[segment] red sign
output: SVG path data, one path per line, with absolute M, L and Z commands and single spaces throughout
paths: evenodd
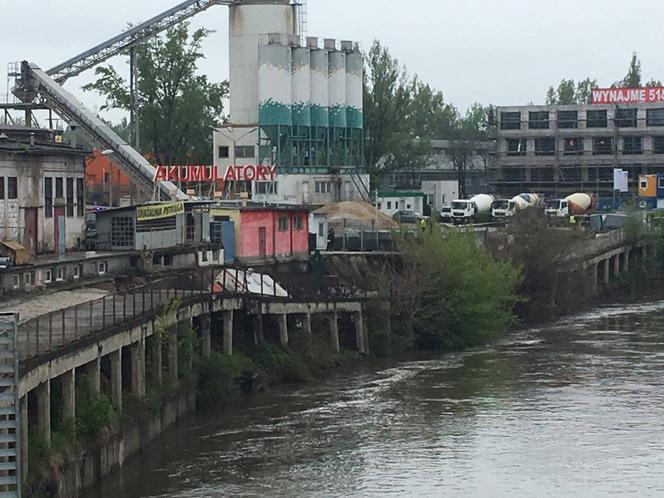
M 644 88 L 624 88 L 592 89 L 592 104 L 634 104 L 643 103 L 664 102 L 664 88 L 660 87 L 648 87 Z
M 229 166 L 226 171 L 223 177 L 219 177 L 217 168 L 214 166 L 182 165 L 184 166 L 156 166 L 155 173 L 153 178 L 153 182 L 164 181 L 179 183 L 204 182 L 212 183 L 218 180 L 229 181 L 274 181 L 276 176 L 276 166 L 249 165 L 237 166 Z

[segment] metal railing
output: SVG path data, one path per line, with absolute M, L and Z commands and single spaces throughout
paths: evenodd
M 368 293 L 355 286 L 341 283 L 338 279 L 311 273 L 293 273 L 278 275 L 274 280 L 270 275 L 233 268 L 207 268 L 188 272 L 183 272 L 142 285 L 118 291 L 100 298 L 44 314 L 20 323 L 18 329 L 18 344 L 19 356 L 22 361 L 60 349 L 90 336 L 150 315 L 158 314 L 176 298 L 186 304 L 209 299 L 213 296 L 224 298 L 238 297 L 263 301 L 298 302 L 355 300 L 368 298 Z

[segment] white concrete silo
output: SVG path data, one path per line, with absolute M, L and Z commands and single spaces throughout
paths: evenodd
M 290 0 L 245 0 L 240 3 L 230 6 L 229 21 L 230 70 L 229 74 L 230 86 L 230 121 L 238 125 L 258 125 L 259 97 L 259 86 L 258 82 L 259 66 L 259 36 L 269 33 L 276 33 L 288 35 L 295 35 L 295 6 L 290 4 Z

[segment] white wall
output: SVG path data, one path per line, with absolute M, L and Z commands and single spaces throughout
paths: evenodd
M 444 205 L 448 205 L 459 196 L 458 189 L 458 182 L 455 180 L 445 180 L 435 181 L 423 180 L 421 187 L 422 192 L 427 195 L 432 196 L 433 200 L 432 208 L 438 212 Z
M 411 211 L 415 211 L 421 214 L 423 213 L 423 198 L 420 196 L 382 197 L 378 195 L 379 210 L 389 216 L 392 216 L 398 212 L 406 210 Z

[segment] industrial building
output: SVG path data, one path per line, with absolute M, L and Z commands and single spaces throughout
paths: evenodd
M 310 37 L 304 39 L 302 27 L 297 18 L 298 5 L 286 0 L 273 1 L 249 0 L 230 6 L 230 114 L 228 122 L 214 132 L 214 162 L 221 178 L 230 166 L 250 165 L 277 166 L 277 178 L 268 180 L 248 178 L 239 185 L 240 189 L 249 192 L 254 200 L 297 204 L 320 205 L 336 201 L 359 200 L 368 196 L 369 177 L 363 171 L 363 144 L 362 83 L 363 57 L 357 43 Z
M 498 107 L 497 112 L 497 158 L 489 167 L 491 189 L 505 198 L 524 192 L 543 193 L 549 196 L 561 197 L 574 192 L 592 192 L 600 197 L 609 198 L 613 195 L 613 169 L 620 168 L 628 172 L 629 191 L 636 196 L 639 175 L 664 173 L 664 102 L 647 103 L 593 104 L 582 105 Z
M 62 143 L 61 134 L 54 131 L 35 128 L 5 127 L 0 129 L 0 239 L 15 241 L 22 245 L 33 255 L 65 251 L 82 247 L 84 236 L 85 207 L 84 162 L 86 152 L 69 144 Z

